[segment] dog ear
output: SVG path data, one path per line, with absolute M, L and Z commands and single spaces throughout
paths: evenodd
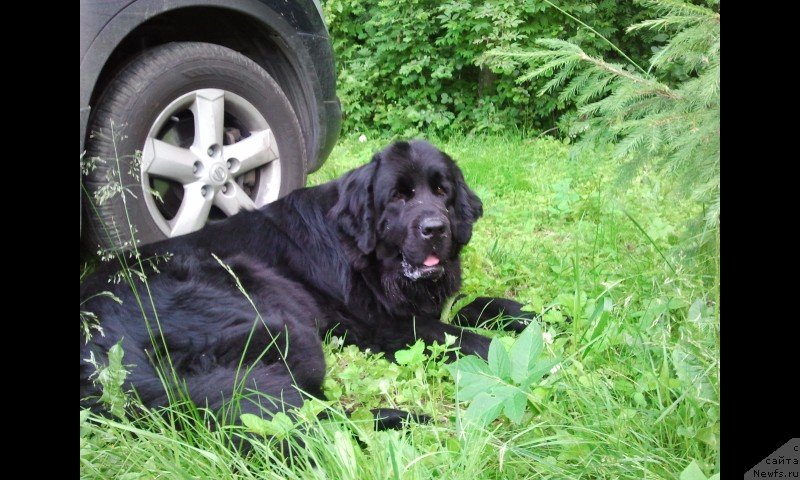
M 374 179 L 380 158 L 379 154 L 375 154 L 370 163 L 349 172 L 338 183 L 338 200 L 329 214 L 337 221 L 340 231 L 354 240 L 355 244 L 362 254 L 370 254 L 376 247 L 375 212 L 373 186 Z
M 453 170 L 456 186 L 454 203 L 455 221 L 452 227 L 454 242 L 463 246 L 468 243 L 472 234 L 472 226 L 483 214 L 483 206 L 481 201 L 477 195 L 468 187 L 461 170 L 453 163 Z

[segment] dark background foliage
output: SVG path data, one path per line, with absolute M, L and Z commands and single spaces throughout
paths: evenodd
M 529 46 L 536 38 L 558 38 L 576 42 L 589 54 L 602 56 L 612 61 L 622 60 L 608 43 L 542 1 L 486 0 L 327 0 L 323 5 L 334 46 L 339 76 L 338 90 L 345 112 L 344 133 L 378 129 L 408 136 L 421 132 L 443 135 L 468 132 L 496 132 L 511 129 L 540 133 L 556 126 L 561 114 L 572 111 L 573 105 L 559 103 L 556 96 L 535 96 L 545 81 L 537 79 L 520 83 L 521 65 L 510 59 L 484 59 L 482 55 L 494 48 L 513 48 Z M 643 63 L 668 37 L 657 32 L 645 31 L 625 34 L 625 27 L 649 17 L 651 13 L 636 2 L 606 0 L 598 2 L 567 0 L 558 2 L 560 7 L 590 25 L 638 63 Z

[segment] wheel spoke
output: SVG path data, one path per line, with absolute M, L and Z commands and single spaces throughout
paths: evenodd
M 180 235 L 192 232 L 201 228 L 205 223 L 208 217 L 213 201 L 213 190 L 207 192 L 204 197 L 203 190 L 204 186 L 202 182 L 195 182 L 184 186 L 184 195 L 183 200 L 179 209 L 173 220 L 169 222 L 171 230 L 170 236 Z M 209 185 L 206 189 L 212 189 Z
M 278 155 L 275 140 L 270 129 L 251 132 L 250 136 L 234 144 L 223 147 L 223 158 L 227 160 L 233 158 L 239 161 L 239 167 L 236 171 L 237 174 L 243 173 L 259 167 L 278 159 Z
M 216 89 L 204 89 L 196 92 L 195 100 L 191 108 L 194 116 L 195 137 L 193 147 L 200 150 L 201 152 L 205 152 L 213 145 L 222 145 L 224 122 L 224 91 Z
M 255 204 L 239 185 L 233 183 L 233 192 L 230 191 L 230 186 L 228 191 L 224 193 L 218 193 L 215 197 L 213 203 L 223 211 L 228 216 L 234 215 L 242 209 L 248 210 L 252 210 L 256 208 Z
M 193 166 L 197 158 L 189 149 L 182 148 L 153 138 L 148 138 L 145 144 L 142 154 L 142 165 L 143 171 L 149 174 L 165 178 L 179 182 L 182 184 L 188 184 L 195 180 L 193 172 Z

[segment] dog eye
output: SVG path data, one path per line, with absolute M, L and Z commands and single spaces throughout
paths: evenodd
M 415 189 L 408 190 L 395 190 L 392 196 L 392 200 L 407 200 L 413 197 L 415 193 Z
M 408 183 L 404 182 L 400 182 L 396 187 L 393 194 L 392 193 L 392 198 L 396 200 L 407 200 L 411 198 L 415 195 L 415 189 L 411 187 Z
M 441 196 L 445 196 L 447 192 L 446 191 L 441 185 L 436 187 L 435 186 L 434 192 L 436 195 Z

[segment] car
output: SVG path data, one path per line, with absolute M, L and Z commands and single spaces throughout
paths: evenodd
M 80 16 L 81 230 L 82 244 L 96 251 L 125 249 L 196 231 L 208 222 L 219 221 L 244 209 L 256 209 L 305 185 L 306 175 L 320 168 L 334 146 L 341 128 L 341 106 L 336 93 L 336 75 L 332 47 L 319 0 L 81 0 Z

